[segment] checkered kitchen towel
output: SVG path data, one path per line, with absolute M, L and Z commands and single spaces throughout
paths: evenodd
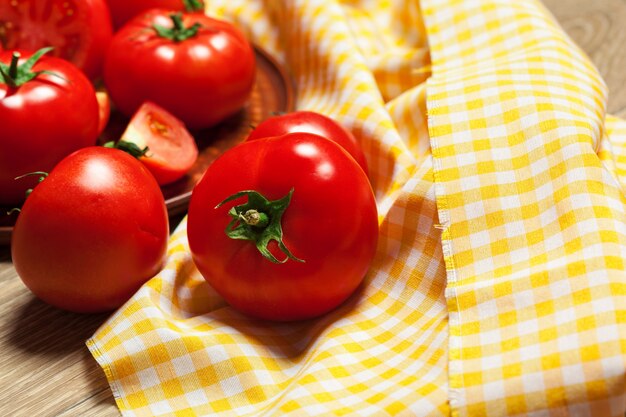
M 246 318 L 227 306 L 206 284 L 190 260 L 184 221 L 171 238 L 169 262 L 163 272 L 148 283 L 87 342 L 90 350 L 106 372 L 119 408 L 125 416 L 188 415 L 252 416 L 407 416 L 444 415 L 465 416 L 538 415 L 623 416 L 626 408 L 626 202 L 622 188 L 626 178 L 626 123 L 605 115 L 606 89 L 594 66 L 560 29 L 538 0 L 293 0 L 211 0 L 208 11 L 233 21 L 289 68 L 298 86 L 298 108 L 314 109 L 337 118 L 356 134 L 367 156 L 380 213 L 380 244 L 363 288 L 340 309 L 314 321 L 275 325 Z

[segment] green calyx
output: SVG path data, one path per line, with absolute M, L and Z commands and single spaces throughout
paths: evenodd
M 196 23 L 191 26 L 186 28 L 182 20 L 182 13 L 177 13 L 170 15 L 174 26 L 170 28 L 155 24 L 153 28 L 159 36 L 176 42 L 181 42 L 197 35 L 198 31 L 201 27 L 200 23 Z
M 114 141 L 106 142 L 103 146 L 106 148 L 118 149 L 123 151 L 138 159 L 146 155 L 149 150 L 147 146 L 142 149 L 134 143 L 122 140 L 115 142 Z
M 294 191 L 292 188 L 287 195 L 280 199 L 271 201 L 256 191 L 250 190 L 241 191 L 230 196 L 216 206 L 217 208 L 230 201 L 244 196 L 248 196 L 248 202 L 232 207 L 228 213 L 232 219 L 225 229 L 226 235 L 233 239 L 249 240 L 255 242 L 257 249 L 265 258 L 274 263 L 284 263 L 289 259 L 300 262 L 306 262 L 293 255 L 285 245 L 283 241 L 283 235 L 281 222 L 283 214 L 289 205 Z M 268 249 L 268 244 L 273 240 L 277 241 L 279 249 L 287 256 L 282 260 L 278 260 Z
M 45 180 L 48 176 L 49 175 L 47 172 L 41 171 L 34 171 L 36 172 L 32 172 L 13 178 L 16 180 L 22 179 L 31 176 L 39 176 L 38 180 L 38 184 Z M 26 190 L 26 197 L 30 196 L 33 190 L 33 188 L 31 188 Z
M 184 7 L 187 12 L 191 12 L 200 11 L 204 9 L 204 6 L 201 0 L 183 0 Z
M 12 88 L 17 88 L 35 78 L 41 74 L 47 74 L 56 76 L 62 78 L 61 76 L 51 71 L 44 70 L 40 71 L 34 71 L 32 70 L 34 66 L 43 55 L 49 52 L 54 48 L 48 47 L 40 49 L 21 65 L 17 65 L 21 56 L 19 52 L 13 52 L 10 64 L 0 63 L 0 82 L 5 84 Z
M 45 180 L 49 174 L 43 171 L 37 171 L 33 172 L 27 173 L 14 178 L 14 180 L 19 180 L 31 176 L 39 176 L 38 180 L 38 184 Z M 12 215 L 15 213 L 21 213 L 21 208 L 15 207 L 7 211 L 5 215 Z M 25 193 L 27 199 L 33 191 L 33 188 L 28 188 Z

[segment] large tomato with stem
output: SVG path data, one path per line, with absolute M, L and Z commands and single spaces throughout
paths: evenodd
M 77 149 L 96 144 L 100 117 L 96 94 L 92 85 L 82 72 L 69 62 L 53 57 L 43 56 L 49 49 L 45 48 L 36 53 L 13 51 L 0 52 L 0 206 L 18 206 L 23 201 L 26 191 L 37 182 L 31 178 L 15 178 L 34 171 L 49 171 L 63 158 Z
M 202 0 L 135 0 L 131 1 L 125 0 L 107 0 L 111 14 L 112 20 L 115 27 L 118 28 L 131 19 L 135 17 L 144 11 L 157 8 L 168 9 L 173 11 L 202 12 L 204 9 L 204 4 Z
M 112 36 L 112 25 L 107 4 L 102 0 L 1 0 L 0 5 L 0 49 L 12 50 L 21 49 L 34 51 L 47 46 L 54 47 L 54 55 L 70 61 L 86 73 L 92 79 L 100 75 L 104 59 L 104 55 Z
M 148 170 L 135 158 L 120 150 L 94 146 L 79 150 L 62 160 L 41 183 L 36 186 L 25 202 L 15 224 L 11 245 L 13 263 L 21 279 L 34 294 L 51 305 L 75 312 L 89 313 L 113 310 L 129 299 L 140 286 L 159 271 L 165 256 L 169 231 L 167 211 L 160 188 Z
M 150 101 L 162 107 L 179 119 L 190 129 L 198 129 L 210 127 L 241 109 L 250 95 L 255 79 L 255 60 L 253 48 L 242 33 L 230 23 L 212 18 L 198 13 L 174 13 L 168 10 L 154 9 L 137 16 L 120 29 L 114 37 L 106 58 L 104 73 L 104 81 L 114 103 L 121 112 L 131 118 L 143 102 Z
M 245 142 L 228 150 L 211 165 L 193 191 L 188 214 L 188 237 L 193 260 L 206 281 L 233 306 L 243 312 L 260 318 L 276 320 L 298 320 L 318 316 L 336 307 L 354 292 L 364 278 L 376 249 L 378 230 L 376 202 L 368 179 L 357 163 L 338 145 L 320 136 L 306 133 L 293 133 L 282 136 Z

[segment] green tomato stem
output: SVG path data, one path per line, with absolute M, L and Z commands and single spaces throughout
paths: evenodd
M 197 35 L 198 31 L 201 27 L 200 23 L 196 23 L 189 27 L 185 27 L 183 21 L 183 13 L 175 13 L 170 15 L 173 24 L 173 28 L 167 28 L 163 26 L 155 24 L 153 28 L 161 38 L 165 38 L 177 43 L 184 41 Z
M 182 19 L 182 14 L 178 13 L 177 14 L 173 14 L 170 16 L 172 20 L 174 26 L 174 30 L 176 31 L 180 31 L 184 29 L 184 27 Z
M 20 57 L 21 59 L 21 55 L 19 52 L 15 51 L 16 52 L 13 52 L 12 56 L 8 73 L 9 77 L 14 80 L 18 77 L 18 64 Z
M 34 171 L 36 172 L 32 172 L 24 174 L 14 178 L 14 180 L 17 180 L 25 178 L 29 176 L 39 176 L 38 180 L 38 184 L 42 182 L 48 177 L 49 173 L 42 171 Z M 33 191 L 33 188 L 30 188 L 25 191 L 26 198 L 28 198 Z
M 300 262 L 306 262 L 293 255 L 283 242 L 282 217 L 289 205 L 294 191 L 292 188 L 287 195 L 280 199 L 271 201 L 256 191 L 252 190 L 244 190 L 229 196 L 215 207 L 216 209 L 228 202 L 244 196 L 248 196 L 248 202 L 232 207 L 227 214 L 232 218 L 225 230 L 225 234 L 231 239 L 248 240 L 253 241 L 262 256 L 273 263 L 284 263 L 289 259 Z M 276 241 L 279 248 L 287 257 L 280 261 L 268 250 L 268 245 L 272 240 Z
M 107 142 L 102 146 L 106 148 L 118 149 L 125 152 L 129 154 L 137 159 L 147 156 L 149 149 L 147 146 L 143 148 L 138 147 L 135 143 L 126 141 L 121 139 L 116 142 L 112 141 Z
M 48 46 L 37 51 L 24 62 L 20 66 L 18 63 L 21 56 L 19 52 L 13 52 L 11 61 L 8 65 L 0 62 L 0 82 L 5 84 L 12 88 L 17 88 L 43 74 L 53 75 L 59 78 L 64 79 L 62 76 L 54 72 L 46 70 L 38 71 L 32 71 L 35 64 L 40 60 L 42 56 L 54 49 Z
M 14 179 L 16 180 L 28 177 L 29 176 L 38 176 L 40 177 L 38 181 L 41 182 L 50 174 L 44 171 L 33 171 L 35 172 L 31 172 L 15 177 Z
M 183 0 L 184 6 L 186 11 L 189 12 L 193 12 L 202 10 L 204 7 L 201 1 L 197 0 Z

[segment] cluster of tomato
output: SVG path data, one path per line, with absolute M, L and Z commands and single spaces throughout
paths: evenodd
M 13 261 L 19 275 L 32 292 L 52 305 L 77 312 L 107 311 L 121 306 L 144 282 L 159 271 L 165 260 L 169 230 L 168 216 L 159 185 L 176 180 L 194 163 L 198 150 L 187 128 L 200 129 L 213 126 L 243 106 L 253 86 L 255 70 L 253 50 L 243 34 L 230 24 L 204 15 L 199 0 L 148 0 L 129 2 L 114 0 L 25 0 L 0 3 L 0 83 L 0 206 L 21 204 L 25 189 L 32 187 L 14 227 L 11 245 Z M 298 112 L 270 118 L 255 129 L 245 142 L 228 150 L 211 165 L 192 193 L 187 230 L 193 260 L 204 277 L 233 307 L 259 317 L 282 321 L 318 316 L 342 303 L 360 284 L 374 255 L 378 233 L 376 204 L 368 178 L 365 159 L 354 137 L 332 119 L 313 112 Z M 109 95 L 116 108 L 131 120 L 120 140 L 106 147 L 93 146 L 109 120 Z M 96 94 L 93 81 L 101 79 L 107 92 Z
M 198 153 L 194 140 L 186 129 L 206 129 L 239 110 L 248 98 L 254 83 L 255 70 L 254 51 L 242 33 L 229 23 L 206 16 L 200 0 L 149 0 L 130 2 L 115 0 L 21 0 L 0 2 L 0 35 L 1 81 L 0 124 L 4 129 L 0 150 L 0 206 L 15 205 L 23 200 L 24 190 L 34 185 L 34 179 L 25 177 L 16 181 L 15 177 L 28 172 L 49 170 L 72 151 L 94 144 L 108 123 L 111 99 L 118 111 L 131 119 L 127 130 L 115 146 L 150 151 L 138 155 L 162 185 L 175 181 L 184 175 L 194 163 Z M 94 84 L 105 86 L 98 94 L 94 90 Z

